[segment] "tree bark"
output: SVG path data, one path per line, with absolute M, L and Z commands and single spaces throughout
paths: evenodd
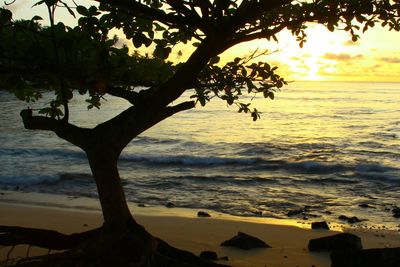
M 92 173 L 96 183 L 104 220 L 104 227 L 113 230 L 120 229 L 124 229 L 129 225 L 137 225 L 132 216 L 128 207 L 117 167 L 117 159 L 105 149 L 98 149 L 94 151 L 87 151 L 87 155 Z

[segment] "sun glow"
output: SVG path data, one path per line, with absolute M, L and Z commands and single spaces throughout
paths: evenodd
M 289 31 L 278 34 L 279 43 L 263 40 L 259 40 L 239 45 L 229 50 L 223 57 L 230 58 L 247 55 L 256 49 L 262 50 L 266 49 L 272 53 L 256 60 L 262 60 L 279 67 L 278 72 L 288 80 L 300 80 L 319 81 L 323 80 L 338 81 L 400 81 L 400 50 L 395 44 L 400 42 L 400 34 L 396 32 L 390 32 L 386 29 L 378 28 L 368 31 L 361 36 L 361 40 L 356 43 L 352 42 L 349 34 L 343 31 L 330 32 L 321 25 L 311 25 L 307 31 L 308 39 L 301 49 Z

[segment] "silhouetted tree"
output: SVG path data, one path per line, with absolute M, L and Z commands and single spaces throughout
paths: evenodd
M 356 42 L 360 33 L 378 24 L 391 30 L 400 31 L 400 1 L 378 0 L 315 0 L 309 1 L 261 0 L 126 0 L 94 1 L 94 5 L 86 7 L 59 0 L 41 0 L 34 5 L 46 5 L 50 20 L 49 26 L 43 27 L 39 23 L 43 18 L 36 16 L 29 20 L 15 21 L 7 7 L 0 9 L 0 82 L 2 87 L 13 92 L 19 99 L 29 102 L 39 99 L 44 89 L 54 91 L 54 99 L 36 115 L 29 109 L 21 110 L 21 116 L 26 129 L 52 131 L 58 136 L 85 151 L 96 183 L 104 220 L 103 228 L 69 236 L 45 230 L 0 226 L 0 245 L 30 244 L 53 249 L 69 249 L 62 253 L 37 259 L 26 259 L 19 262 L 18 266 L 40 264 L 50 266 L 212 266 L 188 253 L 174 249 L 162 241 L 153 237 L 134 220 L 128 208 L 117 167 L 118 158 L 129 142 L 144 131 L 176 113 L 194 108 L 197 103 L 204 105 L 214 97 L 223 99 L 230 105 L 236 105 L 240 111 L 251 115 L 254 121 L 258 119 L 259 112 L 240 100 L 242 94 L 261 94 L 266 98 L 273 99 L 275 90 L 287 83 L 276 72 L 277 68 L 265 62 L 256 62 L 257 52 L 246 58 L 237 58 L 225 64 L 219 64 L 219 55 L 234 45 L 258 39 L 277 42 L 277 33 L 288 29 L 302 46 L 307 37 L 305 30 L 310 23 L 322 24 L 332 31 L 339 29 L 348 32 L 351 39 Z M 115 117 L 92 128 L 84 128 L 70 123 L 68 103 L 76 93 L 89 95 L 88 108 L 100 107 L 103 96 L 110 95 L 125 99 L 130 102 L 131 106 Z M 193 48 L 193 52 L 184 63 L 176 64 L 166 61 L 176 44 L 185 44 Z M 73 28 L 54 21 L 55 8 L 66 8 L 76 19 L 78 25 Z M 120 29 L 139 51 L 131 54 L 126 46 L 118 46 L 118 38 L 109 38 L 111 29 Z M 186 90 L 193 90 L 192 100 L 175 103 Z M 153 48 L 153 56 L 139 54 L 142 46 Z M 140 85 L 141 91 L 135 90 Z

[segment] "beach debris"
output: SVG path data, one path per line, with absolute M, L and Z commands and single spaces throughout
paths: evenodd
M 353 250 L 361 250 L 362 246 L 361 239 L 357 236 L 353 234 L 347 233 L 341 233 L 339 234 L 313 239 L 310 240 L 308 246 L 309 251 L 332 251 Z
M 199 256 L 200 258 L 211 261 L 216 261 L 218 260 L 218 256 L 216 252 L 212 251 L 202 251 Z
M 311 229 L 323 229 L 330 230 L 328 223 L 324 221 L 320 221 L 322 222 L 312 222 L 311 225 Z
M 339 220 L 346 221 L 350 224 L 352 224 L 362 222 L 362 220 L 355 216 L 349 217 L 345 215 L 340 215 L 338 218 Z
M 171 202 L 169 202 L 165 205 L 167 208 L 171 208 L 175 207 L 175 204 Z
M 212 216 L 208 213 L 203 211 L 198 211 L 197 216 L 200 217 L 210 217 Z
M 362 250 L 354 251 L 339 251 L 331 253 L 331 267 L 388 267 L 396 267 L 400 266 L 400 247 L 395 248 L 379 248 Z
M 236 247 L 241 249 L 248 250 L 256 248 L 271 248 L 271 246 L 270 246 L 263 241 L 257 238 L 242 232 L 238 232 L 238 234 L 232 238 L 221 243 L 221 246 Z

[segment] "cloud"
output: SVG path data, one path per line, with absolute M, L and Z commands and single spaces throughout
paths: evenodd
M 353 56 L 349 54 L 345 53 L 336 54 L 332 53 L 327 53 L 322 57 L 325 59 L 339 61 L 350 61 L 358 59 L 362 59 L 363 57 L 364 56 L 360 54 Z
M 344 44 L 344 46 L 357 46 L 361 44 L 358 42 L 354 42 L 351 40 L 347 40 Z
M 400 62 L 400 57 L 381 57 L 379 60 L 386 63 L 399 64 Z

